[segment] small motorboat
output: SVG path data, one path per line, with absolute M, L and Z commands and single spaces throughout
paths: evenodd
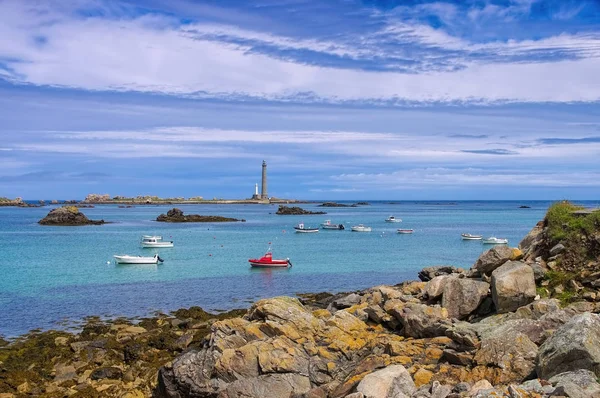
M 166 248 L 173 247 L 174 245 L 173 241 L 163 241 L 163 238 L 161 236 L 157 236 L 143 235 L 141 241 L 141 247 L 146 248 Z
M 474 235 L 466 233 L 464 233 L 460 235 L 463 240 L 481 240 L 482 238 L 482 236 L 480 235 Z
M 508 239 L 503 238 L 489 237 L 490 238 L 483 239 L 482 242 L 484 244 L 508 244 Z
M 354 232 L 370 232 L 372 231 L 371 227 L 365 226 L 362 224 L 360 224 L 356 226 L 352 226 L 351 229 Z
M 292 266 L 292 264 L 289 258 L 283 259 L 273 259 L 270 249 L 264 254 L 264 256 L 258 259 L 248 259 L 249 262 L 252 267 L 265 268 L 276 268 Z
M 398 228 L 397 233 L 402 234 L 412 234 L 414 231 L 414 229 L 399 229 Z
M 332 224 L 330 220 L 326 220 L 325 222 L 321 224 L 321 228 L 327 230 L 344 230 L 345 228 L 343 224 Z
M 392 216 L 390 216 L 384 220 L 386 221 L 385 222 L 395 223 L 398 222 L 402 222 L 402 220 L 391 215 Z
M 302 223 L 301 223 L 294 227 L 294 228 L 297 233 L 315 233 L 319 232 L 319 228 L 305 227 L 306 226 Z
M 118 264 L 157 264 L 160 262 L 162 263 L 164 260 L 159 257 L 157 253 L 154 256 L 150 257 L 139 256 L 119 255 L 114 255 L 115 261 Z

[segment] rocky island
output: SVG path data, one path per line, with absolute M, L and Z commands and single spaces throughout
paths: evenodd
M 298 207 L 294 206 L 292 207 L 281 205 L 280 205 L 276 213 L 278 215 L 317 215 L 328 214 L 325 212 L 320 211 L 316 212 L 311 211 Z
M 358 205 L 357 204 L 353 204 L 349 205 L 350 204 L 345 204 L 334 202 L 325 202 L 317 206 L 322 207 L 358 207 Z
M 227 222 L 245 222 L 244 218 L 240 220 L 238 219 L 219 216 L 205 215 L 184 215 L 182 210 L 177 208 L 173 208 L 166 213 L 168 214 L 162 214 L 157 217 L 156 221 L 163 222 L 181 223 L 184 222 Z
M 544 219 L 514 248 L 499 245 L 483 253 L 469 270 L 445 265 L 424 268 L 419 274 L 419 280 L 347 293 L 323 293 L 260 300 L 249 308 L 215 317 L 196 307 L 138 321 L 88 322 L 79 334 L 51 331 L 35 333 L 12 342 L 0 341 L 0 391 L 2 398 L 30 395 L 44 397 L 153 397 L 342 398 L 572 397 L 597 397 L 600 393 L 600 230 L 600 212 L 577 213 L 580 209 L 568 203 L 553 204 Z
M 105 220 L 90 220 L 75 206 L 63 206 L 52 210 L 42 219 L 38 223 L 42 225 L 65 226 L 99 225 L 105 224 Z

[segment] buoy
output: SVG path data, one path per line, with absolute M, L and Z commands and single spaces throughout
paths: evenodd
M 108 261 L 105 263 L 109 264 L 112 262 Z
M 212 256 L 212 254 L 209 254 L 209 256 Z

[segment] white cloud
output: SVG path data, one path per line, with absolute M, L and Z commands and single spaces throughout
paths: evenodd
M 76 18 L 69 14 L 50 10 L 42 14 L 20 2 L 5 1 L 0 4 L 0 55 L 8 66 L 2 73 L 14 82 L 94 90 L 139 91 L 199 97 L 236 98 L 252 97 L 262 99 L 291 101 L 362 102 L 494 102 L 499 101 L 550 102 L 600 101 L 600 41 L 597 35 L 577 36 L 566 35 L 535 41 L 479 44 L 474 45 L 427 26 L 391 25 L 381 34 L 397 36 L 400 40 L 453 50 L 494 52 L 502 55 L 541 50 L 548 51 L 572 49 L 579 55 L 593 58 L 552 62 L 482 63 L 464 58 L 447 62 L 459 64 L 463 69 L 456 71 L 432 71 L 413 74 L 345 69 L 302 64 L 249 51 L 252 47 L 214 40 L 220 34 L 256 40 L 283 48 L 309 49 L 342 56 L 365 57 L 378 56 L 377 42 L 365 38 L 366 47 L 310 40 L 299 40 L 236 28 L 213 25 L 197 25 L 182 28 L 173 26 L 174 21 L 165 17 L 144 16 L 133 19 Z M 192 36 L 192 30 L 200 33 L 200 38 Z

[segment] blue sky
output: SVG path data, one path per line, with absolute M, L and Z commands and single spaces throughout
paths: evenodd
M 263 158 L 269 163 L 270 195 L 314 199 L 597 199 L 600 191 L 600 2 L 579 0 L 449 1 L 268 0 L 250 1 L 67 0 L 45 1 L 0 0 L 0 196 L 35 198 L 81 198 L 90 192 L 124 195 L 196 196 L 234 198 L 250 196 L 259 177 Z

